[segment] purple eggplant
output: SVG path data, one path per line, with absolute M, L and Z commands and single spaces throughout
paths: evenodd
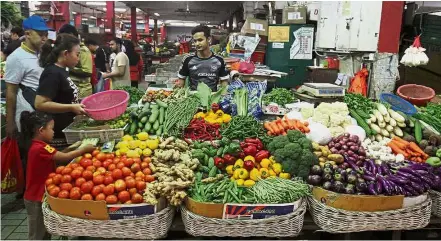
M 407 184 L 409 182 L 408 179 L 403 178 L 405 177 L 392 176 L 388 176 L 387 179 L 388 180 L 399 185 Z
M 332 186 L 332 183 L 329 181 L 327 181 L 323 183 L 322 187 L 327 190 L 331 190 Z
M 414 175 L 405 172 L 397 171 L 396 174 L 397 175 L 403 176 L 409 179 L 410 179 L 415 176 L 412 176 Z
M 342 182 L 338 181 L 335 181 L 333 184 L 332 190 L 335 192 L 340 193 L 344 193 L 345 191 L 345 186 Z
M 423 182 L 421 183 L 425 183 L 427 184 L 432 188 L 436 188 L 436 185 L 429 177 L 421 175 L 420 178 Z
M 376 192 L 374 183 L 372 183 L 368 185 L 368 193 L 372 195 L 378 195 L 377 190 Z
M 373 173 L 367 170 L 364 170 L 364 173 L 367 175 L 371 176 L 375 176 Z
M 386 181 L 382 176 L 378 175 L 377 178 L 377 186 L 379 182 L 383 188 L 384 189 L 386 194 L 388 195 L 392 195 L 392 188 Z
M 375 189 L 378 194 L 379 194 L 383 193 L 383 189 L 384 189 L 381 183 L 382 182 L 378 182 L 378 180 L 375 184 Z
M 355 186 L 351 184 L 347 184 L 345 188 L 345 193 L 348 194 L 354 194 L 355 192 Z
M 410 168 L 406 168 L 408 167 L 404 168 L 400 168 L 399 171 L 408 173 L 413 175 L 417 177 L 420 175 L 414 170 Z
M 381 170 L 384 176 L 385 175 L 391 175 L 391 172 L 387 165 L 383 162 L 380 166 Z
M 413 181 L 411 181 L 410 184 L 419 194 L 425 193 L 423 192 L 425 191 L 423 186 L 418 183 L 417 183 Z
M 371 176 L 366 174 L 361 177 L 366 181 L 375 181 L 375 177 L 373 176 Z
M 383 173 L 381 166 L 378 166 L 377 164 L 376 169 L 378 173 L 377 174 L 382 176 L 387 174 L 385 173 Z
M 351 160 L 349 156 L 345 154 L 344 156 L 343 154 L 346 163 L 348 163 L 352 169 L 357 170 L 360 168 Z
M 426 171 L 430 168 L 428 166 L 420 164 L 413 164 L 407 167 L 411 168 L 413 170 L 421 170 Z
M 417 169 L 419 170 L 414 170 L 414 172 L 418 173 L 420 175 L 425 176 L 429 175 L 429 173 L 425 170 L 421 170 Z M 420 177 L 422 176 L 418 176 Z
M 365 193 L 367 191 L 368 187 L 367 183 L 365 182 L 357 182 L 356 186 L 356 190 L 359 192 L 361 192 Z
M 418 196 L 419 194 L 412 186 L 408 185 L 403 185 L 402 188 L 406 191 L 410 193 L 412 195 L 406 195 L 409 196 Z

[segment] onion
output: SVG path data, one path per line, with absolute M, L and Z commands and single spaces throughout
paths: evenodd
M 366 156 L 366 152 L 363 150 L 359 150 L 358 152 L 359 156 L 365 157 Z
M 332 142 L 328 143 L 328 147 L 332 148 L 333 146 L 334 148 L 335 143 L 331 141 Z
M 346 141 L 342 141 L 344 140 L 338 142 L 342 145 L 345 145 L 346 143 Z
M 337 152 L 339 153 L 338 154 L 344 155 L 346 152 L 345 150 L 341 150 Z
M 355 154 L 352 150 L 348 150 L 350 151 L 347 151 L 347 153 L 349 156 L 353 156 Z
M 332 147 L 330 150 L 331 152 L 335 154 L 339 152 L 335 147 Z
M 344 141 L 346 144 L 349 140 L 349 138 L 345 137 L 341 140 Z
M 347 157 L 349 161 L 352 161 L 350 162 L 356 163 L 357 160 L 355 158 L 351 156 L 350 156 L 348 157 Z
M 347 150 L 350 148 L 346 145 L 342 145 L 341 149 L 342 147 L 342 150 Z
M 358 146 L 350 146 L 349 149 L 355 152 L 357 152 L 359 148 Z
M 357 160 L 361 160 L 360 159 L 359 155 L 355 154 L 351 156 L 353 157 Z
M 351 135 L 350 140 L 354 142 L 355 142 L 359 141 L 359 137 L 356 135 Z
M 348 133 L 346 133 L 342 136 L 349 138 L 350 136 L 350 134 Z
M 355 146 L 357 145 L 353 142 L 351 141 L 346 144 L 349 146 Z
M 338 149 L 340 149 L 342 145 L 343 144 L 337 143 L 335 143 L 334 147 Z

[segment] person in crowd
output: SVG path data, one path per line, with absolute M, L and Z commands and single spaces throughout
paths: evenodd
M 22 28 L 20 27 L 13 27 L 11 30 L 11 37 L 10 35 L 11 40 L 6 47 L 3 52 L 4 53 L 6 58 L 15 50 L 20 47 L 21 44 L 24 39 L 24 32 Z
M 91 84 L 93 89 L 93 93 L 97 93 L 98 76 L 96 66 L 96 51 L 98 48 L 99 47 L 95 40 L 89 38 L 83 42 L 90 51 L 92 56 L 92 67 Z
M 130 68 L 129 59 L 126 54 L 122 50 L 123 43 L 121 39 L 116 38 L 110 41 L 110 46 L 112 50 L 116 55 L 112 65 L 110 73 L 102 73 L 103 78 L 112 78 L 112 86 L 129 86 L 131 81 L 130 80 Z
M 92 39 L 86 39 L 84 43 L 95 56 L 95 67 L 98 71 L 103 72 L 110 72 L 109 57 L 109 56 L 103 47 L 100 47 L 96 41 Z
M 84 105 L 79 103 L 79 89 L 72 80 L 66 68 L 72 69 L 78 64 L 80 56 L 80 43 L 79 39 L 69 34 L 58 34 L 55 42 L 49 39 L 42 48 L 40 59 L 40 65 L 45 68 L 39 80 L 39 85 L 35 101 L 36 110 L 52 114 L 55 121 L 54 132 L 55 130 L 53 145 L 58 148 L 62 148 L 66 146 L 66 141 L 62 130 L 72 123 L 75 116 L 85 114 Z
M 143 66 L 144 64 L 141 56 L 135 51 L 135 47 L 133 43 L 134 42 L 128 41 L 123 42 L 125 43 L 126 55 L 128 56 L 130 65 L 130 74 L 131 86 L 137 88 L 138 88 L 138 84 L 141 79 L 142 74 L 143 70 Z
M 81 41 L 80 46 L 80 59 L 77 65 L 69 69 L 69 73 L 70 77 L 74 83 L 78 86 L 79 90 L 79 98 L 84 98 L 91 95 L 93 91 L 91 82 L 92 70 L 93 69 L 92 65 L 92 56 L 90 51 Z M 60 34 L 64 33 L 73 35 L 74 37 L 78 38 L 79 36 L 77 29 L 73 26 L 69 24 L 65 24 L 60 28 L 59 32 Z
M 229 77 L 228 73 L 226 72 L 225 65 L 223 58 L 214 54 L 210 50 L 210 42 L 211 40 L 209 27 L 201 25 L 196 27 L 192 30 L 193 42 L 197 51 L 195 54 L 188 55 L 184 60 L 178 74 L 179 79 L 176 84 L 180 87 L 184 87 L 186 78 L 189 77 L 190 81 L 190 90 L 196 90 L 198 83 L 203 82 L 209 86 L 213 91 L 217 91 L 218 84 L 226 85 L 228 83 Z
M 37 240 L 50 239 L 50 235 L 47 231 L 44 224 L 42 209 L 42 202 L 45 191 L 45 182 L 50 173 L 55 172 L 55 164 L 67 164 L 72 160 L 77 157 L 95 150 L 95 146 L 89 145 L 73 151 L 74 146 L 62 151 L 58 151 L 49 144 L 52 140 L 54 136 L 54 121 L 50 115 L 37 111 L 33 112 L 25 111 L 21 115 L 21 123 L 23 136 L 30 141 L 27 156 L 27 167 L 28 171 L 26 177 L 26 190 L 24 194 L 24 204 L 27 212 L 28 232 L 28 240 Z
M 42 46 L 47 39 L 49 29 L 46 24 L 45 20 L 41 17 L 37 15 L 34 15 L 24 20 L 22 24 L 26 38 L 16 50 L 9 55 L 6 61 L 4 78 L 6 83 L 6 136 L 17 140 L 18 134 L 21 130 L 20 121 L 20 116 L 23 111 L 34 111 L 34 106 L 36 91 L 39 85 L 39 78 L 44 69 L 39 66 L 38 54 Z M 26 149 L 19 140 L 19 147 L 21 156 L 25 156 Z M 22 158 L 24 174 L 26 174 L 26 159 Z M 18 198 L 22 195 L 19 193 Z

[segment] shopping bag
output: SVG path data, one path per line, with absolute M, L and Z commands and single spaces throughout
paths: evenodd
M 16 140 L 11 138 L 7 138 L 1 145 L 1 194 L 11 193 L 23 190 L 24 184 L 24 177 L 22 164 L 20 156 L 18 144 Z

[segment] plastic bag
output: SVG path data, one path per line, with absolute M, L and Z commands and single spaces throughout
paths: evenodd
M 354 93 L 361 94 L 366 97 L 367 95 L 367 81 L 368 71 L 365 67 L 358 72 L 356 74 L 351 80 L 350 82 L 350 86 L 348 90 L 349 93 Z
M 240 62 L 239 71 L 241 73 L 247 74 L 251 74 L 254 73 L 255 67 L 254 63 L 250 62 Z
M 246 84 L 246 85 L 248 92 L 248 113 L 249 113 L 256 118 L 260 118 L 263 114 L 262 106 L 261 106 L 263 95 L 265 94 L 267 86 L 267 81 L 262 81 L 264 82 L 250 82 Z
M 417 36 L 414 41 L 412 45 L 405 50 L 405 53 L 400 62 L 406 66 L 410 66 L 410 67 L 422 65 L 426 65 L 427 64 L 429 60 L 427 56 L 424 52 L 426 49 L 421 46 L 420 37 L 421 36 Z
M 22 164 L 20 156 L 18 144 L 16 140 L 10 138 L 6 138 L 6 140 L 2 143 L 1 148 L 1 166 L 2 164 L 1 173 L 1 194 L 11 193 L 22 190 L 24 186 L 24 177 Z
M 308 133 L 306 133 L 306 137 L 310 140 L 317 143 L 321 145 L 325 145 L 329 142 L 330 142 L 332 138 L 331 131 L 325 126 L 319 123 L 315 123 L 313 122 L 309 124 L 310 132 Z

